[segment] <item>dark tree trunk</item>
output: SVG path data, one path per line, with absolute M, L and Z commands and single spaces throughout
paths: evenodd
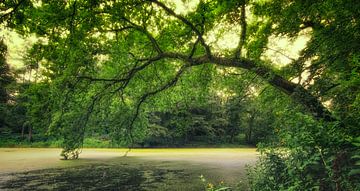
M 30 126 L 28 126 L 28 139 L 31 143 L 32 139 L 32 127 Z
M 249 119 L 248 128 L 248 132 L 246 138 L 247 138 L 246 142 L 247 140 L 247 143 L 250 143 L 248 144 L 252 143 L 252 133 L 254 121 L 255 116 L 253 115 L 251 115 Z
M 25 130 L 25 126 L 23 124 L 21 131 L 21 138 L 24 138 Z
M 234 143 L 235 132 L 233 131 L 231 131 L 230 138 L 230 143 Z

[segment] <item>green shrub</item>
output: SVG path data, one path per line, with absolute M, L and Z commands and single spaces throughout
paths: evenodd
M 88 148 L 106 148 L 113 147 L 113 145 L 112 145 L 110 140 L 106 140 L 98 138 L 89 137 L 84 139 L 83 147 Z
M 249 167 L 248 172 L 249 184 L 252 190 L 256 191 L 258 190 L 265 191 L 280 190 L 288 181 L 287 170 L 286 165 L 284 160 L 280 154 L 273 151 L 270 151 L 261 157 L 255 166 Z
M 299 113 L 287 113 L 279 115 L 277 122 L 279 129 L 279 142 L 270 146 L 259 146 L 262 156 L 256 165 L 249 168 L 249 179 L 251 190 L 351 190 L 360 190 L 359 183 L 359 177 L 352 174 L 356 168 L 358 152 L 356 146 L 356 141 L 344 133 L 344 129 L 339 123 L 325 123 L 319 122 L 309 116 Z

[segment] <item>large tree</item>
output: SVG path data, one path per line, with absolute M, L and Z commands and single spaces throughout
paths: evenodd
M 187 97 L 210 94 L 236 101 L 229 107 L 228 118 L 233 121 L 232 130 L 236 129 L 236 121 L 247 121 L 249 142 L 255 133 L 265 137 L 257 126 L 267 126 L 279 134 L 279 146 L 288 149 L 286 153 L 270 153 L 267 160 L 258 167 L 263 176 L 256 176 L 252 183 L 253 188 L 273 190 L 292 189 L 344 190 L 359 187 L 357 175 L 360 168 L 355 169 L 359 155 L 358 147 L 360 106 L 360 36 L 359 27 L 360 4 L 351 0 L 325 0 L 321 1 L 299 0 L 201 0 L 197 1 L 181 0 L 64 0 L 20 1 L 6 0 L 1 5 L 0 23 L 13 29 L 24 36 L 35 33 L 39 40 L 30 50 L 30 57 L 43 72 L 42 79 L 49 82 L 47 97 L 53 99 L 45 105 L 51 118 L 50 131 L 58 131 L 64 138 L 64 156 L 77 158 L 84 138 L 86 126 L 96 126 L 99 120 L 106 121 L 107 131 L 120 141 L 126 140 L 132 143 L 144 136 L 150 111 L 161 111 L 170 106 L 174 108 Z M 244 101 L 242 96 L 258 102 L 249 107 L 248 120 L 242 120 L 236 112 Z M 294 42 L 304 39 L 303 47 L 294 55 L 292 50 L 300 47 L 281 47 L 284 41 Z M 263 89 L 267 84 L 273 87 Z M 283 59 L 289 61 L 285 66 Z
M 212 67 L 212 72 L 228 68 L 237 71 L 247 70 L 255 74 L 274 87 L 302 105 L 307 112 L 318 120 L 330 122 L 337 121 L 343 123 L 345 119 L 353 119 L 348 114 L 335 112 L 340 108 L 350 109 L 344 105 L 353 104 L 358 98 L 359 38 L 359 4 L 351 1 L 334 1 L 330 0 L 318 2 L 290 0 L 256 1 L 247 0 L 233 1 L 216 0 L 212 1 L 161 1 L 157 0 L 93 1 L 70 0 L 68 1 L 5 1 L 3 8 L 6 12 L 1 17 L 1 21 L 24 35 L 34 33 L 47 40 L 36 44 L 37 50 L 33 56 L 44 62 L 44 66 L 58 93 L 54 98 L 59 100 L 57 109 L 60 113 L 55 113 L 54 118 L 60 120 L 64 117 L 69 117 L 78 133 L 83 134 L 78 126 L 85 127 L 92 113 L 102 105 L 127 105 L 129 115 L 124 115 L 130 136 L 134 125 L 141 117 L 141 107 L 154 99 L 154 95 L 164 96 L 163 92 L 177 84 L 181 78 L 190 78 L 196 72 L 201 72 L 201 66 Z M 265 56 L 266 51 L 273 48 L 270 39 L 276 37 L 294 39 L 305 32 L 310 39 L 297 58 L 291 58 L 292 62 L 285 67 L 280 68 Z M 237 46 L 223 47 L 216 42 L 235 28 L 235 34 L 225 42 L 236 42 Z M 70 107 L 78 110 L 77 114 L 67 114 Z M 323 105 L 326 100 L 331 105 L 327 108 Z M 342 99 L 347 99 L 343 105 Z

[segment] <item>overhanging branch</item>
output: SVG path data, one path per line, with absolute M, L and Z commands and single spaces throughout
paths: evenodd
M 153 3 L 154 3 L 163 9 L 165 12 L 181 21 L 182 22 L 186 25 L 190 27 L 195 33 L 197 35 L 200 42 L 205 49 L 207 56 L 210 57 L 212 56 L 210 48 L 206 43 L 201 32 L 195 27 L 196 26 L 184 17 L 180 15 L 175 13 L 173 10 L 168 7 L 163 3 L 162 3 L 157 0 L 148 0 Z
M 300 103 L 305 106 L 308 111 L 315 117 L 319 119 L 323 119 L 326 121 L 333 121 L 335 120 L 331 113 L 327 110 L 319 100 L 302 86 L 294 83 L 285 79 L 281 76 L 277 74 L 269 68 L 263 66 L 259 64 L 252 60 L 243 58 L 236 59 L 221 57 L 214 56 L 210 58 L 206 55 L 190 58 L 185 55 L 178 53 L 169 53 L 163 53 L 163 58 L 171 58 L 181 60 L 187 63 L 192 63 L 192 66 L 201 64 L 210 63 L 219 65 L 227 67 L 233 67 L 242 68 L 251 71 L 261 77 L 265 80 L 271 85 L 275 87 L 286 94 L 292 97 L 293 100 Z
M 131 146 L 129 148 L 129 152 L 133 146 L 134 142 L 132 132 L 134 125 L 134 124 L 138 117 L 140 113 L 140 110 L 142 105 L 148 98 L 157 94 L 174 86 L 180 78 L 183 73 L 185 72 L 188 67 L 191 67 L 191 64 L 184 64 L 179 70 L 174 77 L 165 84 L 159 88 L 152 91 L 148 92 L 141 96 L 137 104 L 136 105 L 135 112 L 128 126 L 128 134 Z M 127 152 L 126 152 L 124 156 L 128 155 L 127 154 Z
M 131 25 L 133 29 L 137 30 L 143 33 L 144 34 L 145 34 L 152 44 L 154 49 L 155 49 L 158 54 L 161 54 L 163 52 L 160 47 L 156 40 L 150 32 L 145 28 L 136 24 L 128 19 L 124 17 L 122 17 L 122 21 L 123 20 Z
M 25 2 L 25 0 L 20 0 L 22 1 L 18 1 L 20 2 L 16 4 L 11 11 L 4 14 L 0 16 L 0 23 L 2 23 L 5 18 L 9 16 L 9 17 L 17 11 L 17 10 L 21 5 L 21 4 Z

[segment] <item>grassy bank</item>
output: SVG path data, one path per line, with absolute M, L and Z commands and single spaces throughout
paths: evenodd
M 11 138 L 13 139 L 5 138 L 0 138 L 0 147 L 5 148 L 58 148 L 62 147 L 62 141 L 63 140 L 59 139 L 37 140 L 31 141 L 21 138 Z M 135 145 L 136 148 L 254 148 L 254 145 L 232 144 L 225 143 L 223 144 L 213 144 L 197 142 L 182 145 L 152 146 L 141 147 L 140 145 Z M 127 147 L 127 145 L 121 145 L 112 143 L 110 140 L 95 138 L 90 137 L 84 139 L 83 148 L 122 148 Z

